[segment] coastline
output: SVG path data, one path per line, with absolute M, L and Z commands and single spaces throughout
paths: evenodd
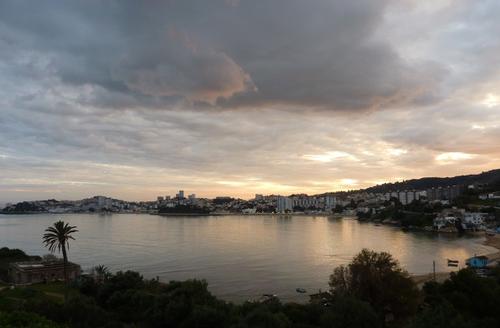
M 486 256 L 491 260 L 500 260 L 500 234 L 495 234 L 497 235 L 491 236 L 485 235 L 485 240 L 481 242 L 481 244 L 497 249 L 494 252 L 485 254 L 478 254 Z M 425 283 L 434 279 L 433 273 L 426 273 L 428 274 L 410 275 L 416 284 L 421 288 Z M 441 283 L 448 279 L 452 271 L 447 272 L 447 271 L 436 272 L 435 276 L 437 282 Z
M 499 260 L 500 258 L 500 234 L 495 234 L 494 236 L 490 236 L 486 235 L 486 239 L 483 243 L 484 245 L 492 247 L 496 249 L 496 252 L 485 254 L 490 260 Z

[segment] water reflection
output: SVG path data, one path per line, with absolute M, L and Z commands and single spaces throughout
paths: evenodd
M 301 287 L 310 291 L 327 288 L 327 280 L 334 267 L 349 262 L 355 254 L 364 248 L 390 252 L 412 273 L 429 273 L 432 269 L 432 260 L 436 261 L 437 270 L 447 270 L 446 259 L 451 258 L 462 261 L 475 253 L 489 252 L 493 250 L 480 244 L 481 238 L 438 235 L 423 233 L 406 233 L 396 228 L 365 223 L 361 224 L 354 220 L 328 217 L 286 216 L 166 217 L 147 215 L 104 215 L 74 214 L 61 216 L 45 215 L 15 216 L 0 216 L 0 246 L 20 248 L 30 253 L 41 255 L 47 253 L 41 243 L 41 234 L 45 228 L 60 218 L 78 226 L 79 232 L 70 250 L 70 258 L 86 267 L 104 263 L 113 270 L 137 270 L 150 278 L 158 276 L 165 281 L 175 279 L 204 278 L 208 280 L 210 289 L 216 294 L 227 299 L 239 301 L 270 292 L 278 294 L 285 300 L 298 300 L 307 299 L 306 295 L 298 295 L 294 288 Z

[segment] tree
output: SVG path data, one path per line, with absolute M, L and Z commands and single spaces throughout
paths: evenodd
M 28 328 L 57 328 L 61 327 L 61 326 L 45 318 L 34 313 L 25 312 L 21 311 L 14 311 L 12 312 L 5 312 L 7 313 L 0 312 L 0 327 L 7 328 L 23 327 Z
M 376 328 L 381 326 L 379 319 L 370 304 L 351 297 L 337 297 L 331 307 L 327 308 L 327 310 L 321 317 L 321 326 L 327 328 L 333 327 L 337 328 Z
M 46 248 L 47 246 L 51 252 L 55 252 L 57 248 L 57 251 L 62 252 L 63 258 L 63 262 L 64 278 L 67 283 L 67 279 L 68 281 L 67 272 L 67 265 L 68 261 L 67 252 L 67 247 L 69 250 L 69 239 L 75 240 L 72 234 L 78 231 L 75 226 L 71 226 L 63 221 L 59 220 L 45 230 L 45 234 L 43 236 L 43 242 Z
M 336 268 L 330 278 L 329 284 L 334 298 L 343 297 L 352 297 L 369 303 L 383 320 L 388 321 L 392 320 L 400 322 L 406 320 L 415 314 L 420 300 L 420 294 L 414 282 L 412 281 L 407 272 L 402 269 L 399 264 L 389 253 L 383 252 L 379 253 L 365 249 L 363 249 L 353 260 L 350 264 Z

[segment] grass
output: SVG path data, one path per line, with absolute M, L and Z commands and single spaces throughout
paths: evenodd
M 53 301 L 60 303 L 64 302 L 65 291 L 67 291 L 69 296 L 77 295 L 78 291 L 72 288 L 68 287 L 62 282 L 52 282 L 47 284 L 41 283 L 23 287 L 17 287 L 13 289 L 7 288 L 1 291 L 0 292 L 0 296 L 1 296 L 15 300 L 20 300 L 32 298 L 43 298 L 45 297 Z

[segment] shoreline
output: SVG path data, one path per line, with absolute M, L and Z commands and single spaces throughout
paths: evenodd
M 483 245 L 488 246 L 497 250 L 493 252 L 485 254 L 478 254 L 481 255 L 486 256 L 491 260 L 500 260 L 500 233 L 493 236 L 489 236 L 485 234 L 485 240 L 480 243 Z M 434 280 L 433 272 L 430 273 L 414 275 L 410 274 L 410 276 L 420 289 L 426 282 Z M 436 272 L 436 281 L 440 283 L 444 282 L 445 280 L 449 278 L 450 274 L 456 271 L 442 271 L 440 272 Z
M 499 260 L 500 258 L 500 234 L 495 234 L 497 235 L 491 236 L 486 235 L 485 237 L 485 241 L 483 241 L 483 245 L 485 245 L 496 249 L 496 252 L 485 254 L 489 259 L 494 260 Z

